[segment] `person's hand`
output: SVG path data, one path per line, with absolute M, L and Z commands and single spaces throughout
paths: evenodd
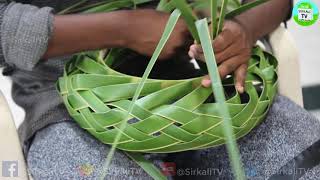
M 251 50 L 254 43 L 251 37 L 250 33 L 247 32 L 243 26 L 238 23 L 234 21 L 226 21 L 222 31 L 216 38 L 213 42 L 213 46 L 215 53 L 217 64 L 219 65 L 218 68 L 221 78 L 224 78 L 228 75 L 234 72 L 236 83 L 236 88 L 238 92 L 243 93 L 244 91 L 244 86 L 246 75 L 248 62 L 251 55 Z M 190 57 L 200 60 L 205 60 L 201 45 L 197 44 L 191 45 L 188 53 Z M 212 84 L 208 75 L 202 80 L 202 84 L 204 87 L 208 87 Z
M 165 13 L 153 10 L 136 10 L 129 12 L 130 19 L 127 25 L 128 29 L 126 29 L 127 33 L 126 38 L 127 40 L 126 45 L 127 47 L 145 55 L 150 56 L 153 54 L 156 47 L 161 37 L 166 24 L 170 15 L 170 14 Z M 160 55 L 159 59 L 166 59 L 171 57 L 180 48 L 187 45 L 186 42 L 190 41 L 191 38 L 188 30 L 184 20 L 180 19 L 177 23 L 174 30 Z

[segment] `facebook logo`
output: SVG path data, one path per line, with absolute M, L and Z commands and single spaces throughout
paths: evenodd
M 2 161 L 2 176 L 5 177 L 17 177 L 18 175 L 18 161 Z

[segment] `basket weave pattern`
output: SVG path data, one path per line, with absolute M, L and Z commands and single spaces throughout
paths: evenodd
M 166 153 L 207 148 L 223 144 L 225 140 L 222 128 L 222 119 L 218 114 L 219 106 L 213 101 L 207 101 L 212 94 L 212 89 L 201 87 L 201 77 L 192 79 L 178 80 L 164 80 L 148 79 L 138 100 L 135 104 L 131 116 L 127 121 L 127 125 L 116 148 L 127 151 L 154 153 Z M 81 54 L 73 57 L 66 66 L 64 76 L 58 80 L 58 89 L 70 114 L 79 125 L 105 144 L 112 144 L 119 130 L 119 126 L 126 116 L 126 112 L 139 82 L 140 78 L 119 73 L 109 67 L 102 57 L 98 55 L 94 56 L 86 54 Z M 277 86 L 277 76 L 276 72 L 277 62 L 273 56 L 259 48 L 255 48 L 249 63 L 248 73 L 245 85 L 245 92 L 249 101 L 243 102 L 240 94 L 236 93 L 227 98 L 227 103 L 232 120 L 232 126 L 237 139 L 247 134 L 264 119 L 275 95 Z M 233 78 L 229 78 L 223 81 L 224 87 L 234 87 Z

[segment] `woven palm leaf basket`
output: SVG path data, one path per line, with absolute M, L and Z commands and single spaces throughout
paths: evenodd
M 212 88 L 205 88 L 201 86 L 201 77 L 175 80 L 145 79 L 149 73 L 145 73 L 143 77 L 133 76 L 116 71 L 112 66 L 117 60 L 120 51 L 112 48 L 106 55 L 105 51 L 77 54 L 66 64 L 64 75 L 58 82 L 58 90 L 72 118 L 83 128 L 103 143 L 113 145 L 120 150 L 132 152 L 155 153 L 168 153 L 207 148 L 227 143 L 223 128 L 223 118 L 220 113 L 221 107 L 213 97 L 215 94 Z M 277 87 L 277 61 L 272 55 L 257 47 L 252 50 L 252 55 L 249 61 L 244 94 L 238 94 L 234 87 L 234 80 L 232 75 L 222 81 L 223 93 L 226 97 L 225 102 L 228 112 L 234 137 L 237 139 L 246 135 L 264 119 L 275 95 Z M 176 3 L 168 7 L 178 8 L 172 14 L 163 35 L 146 71 L 151 70 L 153 65 L 170 34 L 175 23 L 181 14 L 184 18 L 188 18 L 188 14 L 183 5 Z M 204 45 L 206 38 L 210 40 L 209 35 L 201 31 L 201 23 L 190 28 L 198 29 L 197 33 L 199 41 Z M 225 16 L 227 17 L 244 11 L 252 7 L 244 7 L 231 12 Z M 209 47 L 209 51 L 204 50 L 204 54 L 211 51 Z M 178 0 L 174 2 L 184 2 Z M 217 86 L 214 82 L 212 86 Z M 209 72 L 211 67 L 208 66 Z
M 225 143 L 221 125 L 222 119 L 218 114 L 219 107 L 215 102 L 205 102 L 212 93 L 212 89 L 202 87 L 200 83 L 201 78 L 178 80 L 166 80 L 148 79 L 143 88 L 141 96 L 135 104 L 131 116 L 127 120 L 134 118 L 138 120 L 133 123 L 128 122 L 117 148 L 127 151 L 154 152 L 160 152 L 164 153 L 191 150 L 215 146 Z M 141 78 L 127 75 L 117 72 L 107 66 L 100 57 L 92 57 L 85 54 L 81 54 L 73 58 L 66 67 L 65 76 L 59 79 L 59 91 L 70 114 L 79 125 L 105 144 L 112 144 L 119 129 L 118 125 L 124 120 L 129 105 Z M 241 102 L 241 96 L 237 93 L 226 101 L 232 118 L 232 125 L 237 138 L 242 137 L 263 120 L 268 110 L 276 91 L 277 79 L 275 68 L 277 64 L 273 56 L 257 48 L 250 61 L 245 88 L 245 92 L 249 97 L 249 101 L 245 103 Z M 233 84 L 224 83 L 224 86 L 232 86 Z M 257 92 L 258 87 L 263 92 Z

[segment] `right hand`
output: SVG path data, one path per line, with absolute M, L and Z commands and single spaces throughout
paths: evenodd
M 126 41 L 125 46 L 147 56 L 152 56 L 157 45 L 161 37 L 170 14 L 165 13 L 154 10 L 148 9 L 142 10 L 134 10 L 128 11 L 129 17 L 127 27 L 125 35 Z M 178 49 L 182 47 L 187 46 L 191 39 L 187 26 L 183 20 L 179 19 L 170 37 L 162 51 L 158 59 L 167 59 L 174 55 Z

